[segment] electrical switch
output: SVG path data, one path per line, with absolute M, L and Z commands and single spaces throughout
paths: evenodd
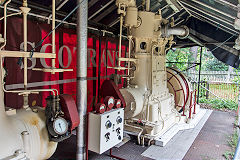
M 119 136 L 120 132 L 121 128 L 117 128 L 116 131 Z
M 106 141 L 108 141 L 110 138 L 110 133 L 109 132 L 105 134 Z

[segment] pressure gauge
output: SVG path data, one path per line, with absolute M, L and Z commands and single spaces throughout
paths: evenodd
M 115 101 L 114 97 L 110 96 L 107 96 L 104 100 L 104 102 L 107 108 L 107 111 L 111 110 L 114 106 L 114 101 Z
M 114 99 L 113 98 L 109 98 L 108 105 L 109 107 L 109 105 L 113 105 L 114 103 Z
M 121 106 L 122 104 L 120 99 L 116 99 L 115 102 L 115 107 L 117 108 L 121 108 Z
M 68 129 L 68 125 L 67 121 L 63 118 L 61 117 L 59 117 L 55 119 L 53 123 L 53 128 L 55 132 L 59 135 L 62 135 L 66 133 Z

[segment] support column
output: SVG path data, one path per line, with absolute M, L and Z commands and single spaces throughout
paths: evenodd
M 201 69 L 202 61 L 202 57 L 203 47 L 201 47 L 200 55 L 200 59 L 199 70 L 198 83 L 198 91 L 197 104 L 199 104 L 200 92 L 200 90 L 201 86 L 200 88 L 201 80 Z
M 87 73 L 87 38 L 88 8 L 88 0 L 77 0 L 77 4 L 81 4 L 78 10 L 77 17 L 77 105 L 79 113 L 80 119 L 80 123 L 77 130 L 77 160 L 85 160 L 87 156 L 86 154 L 87 130 L 87 79 L 86 81 Z

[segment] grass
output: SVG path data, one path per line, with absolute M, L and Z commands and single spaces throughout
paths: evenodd
M 232 151 L 227 151 L 222 155 L 227 159 L 225 160 L 229 160 L 233 159 L 235 150 L 237 146 L 238 140 L 238 133 L 236 128 L 234 128 L 234 134 L 233 132 L 232 136 L 229 137 L 228 145 L 229 143 L 229 145 L 232 149 Z M 235 126 L 238 125 L 238 118 L 236 118 L 235 122 Z

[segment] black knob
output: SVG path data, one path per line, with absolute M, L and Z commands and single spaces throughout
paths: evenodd
M 122 123 L 122 119 L 119 115 L 116 120 L 118 124 L 121 123 Z
M 121 140 L 121 136 L 118 136 L 118 139 Z
M 108 120 L 105 125 L 107 129 L 112 127 L 112 123 Z

